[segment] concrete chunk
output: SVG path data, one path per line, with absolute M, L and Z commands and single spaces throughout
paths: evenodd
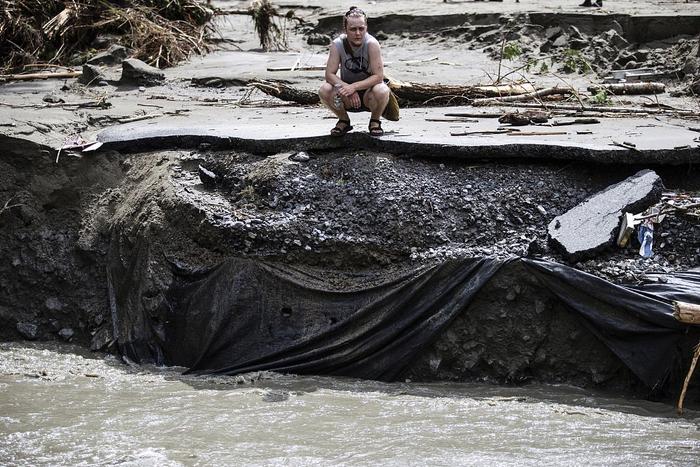
M 82 75 L 77 79 L 81 84 L 90 85 L 95 85 L 102 81 L 106 79 L 100 68 L 94 65 L 87 64 L 83 66 L 82 71 Z
M 650 170 L 643 170 L 619 183 L 611 186 L 587 199 L 572 209 L 552 220 L 548 226 L 549 241 L 564 254 L 568 260 L 573 262 L 591 257 L 613 245 L 622 212 L 640 212 L 659 201 L 662 193 L 662 181 L 656 173 Z
M 140 60 L 131 58 L 123 61 L 122 64 L 122 75 L 120 81 L 123 84 L 154 85 L 158 84 L 165 80 L 164 73 L 160 70 L 147 64 Z
M 114 65 L 122 63 L 128 55 L 128 51 L 125 47 L 118 45 L 112 45 L 108 50 L 98 53 L 87 61 L 87 64 L 94 65 Z

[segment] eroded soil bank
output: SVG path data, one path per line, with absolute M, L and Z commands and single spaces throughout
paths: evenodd
M 546 242 L 546 224 L 590 195 L 636 172 L 640 167 L 620 166 L 601 168 L 582 164 L 519 164 L 404 158 L 396 154 L 347 151 L 308 153 L 308 161 L 294 153 L 263 154 L 235 151 L 170 151 L 127 155 L 114 152 L 56 159 L 43 148 L 3 138 L 0 199 L 12 201 L 0 216 L 0 234 L 3 246 L 0 276 L 3 297 L 1 338 L 64 339 L 106 349 L 115 341 L 106 271 L 110 251 L 145 262 L 137 278 L 141 303 L 157 322 L 158 308 L 173 280 L 173 267 L 204 271 L 231 257 L 257 258 L 282 263 L 324 278 L 324 283 L 340 289 L 351 279 L 372 284 L 381 273 L 405 271 L 448 258 L 495 256 L 525 256 L 564 261 Z M 506 267 L 479 293 L 470 313 L 465 313 L 404 374 L 409 380 L 469 380 L 566 382 L 646 393 L 647 389 L 583 325 L 575 315 L 554 300 L 517 267 Z M 686 270 L 698 264 L 700 228 L 679 216 L 669 216 L 662 225 L 661 243 L 651 259 L 642 259 L 634 248 L 616 249 L 574 266 L 622 285 L 654 280 L 645 273 Z M 668 190 L 697 191 L 697 171 L 657 168 Z M 690 348 L 679 349 L 684 355 L 667 391 L 676 392 Z M 203 184 L 200 166 L 217 174 L 217 182 Z M 148 253 L 140 249 L 144 242 L 150 245 Z

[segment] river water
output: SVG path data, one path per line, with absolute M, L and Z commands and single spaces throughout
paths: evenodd
M 700 465 L 700 412 L 688 410 L 683 418 L 677 417 L 671 405 L 609 397 L 566 386 L 536 385 L 515 388 L 480 384 L 449 384 L 381 383 L 335 378 L 286 376 L 262 372 L 240 377 L 182 377 L 181 369 L 122 365 L 115 357 L 92 355 L 76 347 L 52 344 L 0 343 L 0 466 L 81 465 L 175 466 L 180 465 L 577 465 Z

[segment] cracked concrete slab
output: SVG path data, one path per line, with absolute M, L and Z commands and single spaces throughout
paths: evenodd
M 548 236 L 553 245 L 562 251 L 569 261 L 573 262 L 592 257 L 597 253 L 612 246 L 618 228 L 621 215 L 625 212 L 640 212 L 660 200 L 663 185 L 661 179 L 653 170 L 642 170 L 634 175 L 596 194 L 565 213 L 553 219 L 548 226 Z

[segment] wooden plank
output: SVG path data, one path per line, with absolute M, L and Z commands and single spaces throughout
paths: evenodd
M 700 324 L 700 305 L 677 301 L 673 301 L 674 311 L 673 316 L 679 321 L 686 324 Z
M 0 80 L 10 81 L 11 80 L 22 81 L 42 79 L 56 79 L 73 78 L 81 76 L 83 72 L 78 71 L 74 72 L 65 72 L 43 73 L 20 74 L 0 75 Z

